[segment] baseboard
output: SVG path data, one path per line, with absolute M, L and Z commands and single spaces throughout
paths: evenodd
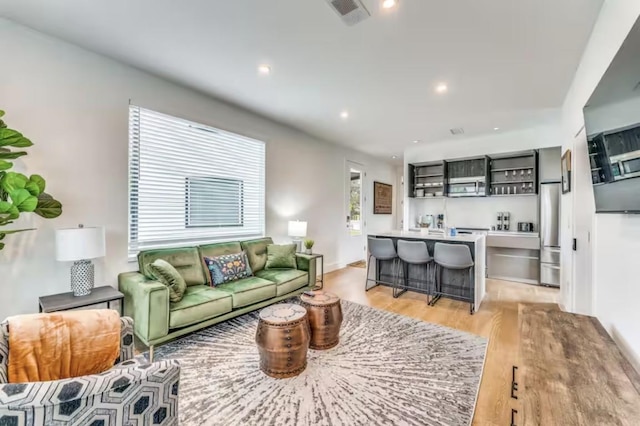
M 335 263 L 327 264 L 326 263 L 324 272 L 326 273 L 334 271 L 340 269 L 344 268 L 348 265 L 341 263 L 337 262 Z
M 637 328 L 634 330 L 633 326 L 616 325 L 612 325 L 611 330 L 611 336 L 621 352 L 636 371 L 640 374 L 640 342 L 633 342 L 629 339 L 634 335 L 637 336 Z

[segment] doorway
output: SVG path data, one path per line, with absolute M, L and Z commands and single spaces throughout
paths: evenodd
M 365 239 L 366 229 L 365 206 L 366 198 L 364 195 L 365 182 L 366 174 L 363 165 L 351 161 L 347 161 L 345 171 L 345 212 L 346 222 L 345 255 L 345 263 L 350 264 L 364 261 L 365 257 Z

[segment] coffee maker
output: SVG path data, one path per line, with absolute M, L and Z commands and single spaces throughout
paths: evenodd
M 510 213 L 508 212 L 498 212 L 497 215 L 497 221 L 496 230 L 499 231 L 509 231 L 510 227 Z

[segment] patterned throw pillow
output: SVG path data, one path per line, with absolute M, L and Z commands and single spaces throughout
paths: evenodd
M 209 271 L 211 278 L 211 283 L 214 287 L 221 284 L 252 276 L 253 274 L 245 252 L 214 257 L 204 257 L 203 259 L 206 266 Z
M 267 260 L 265 269 L 297 269 L 296 260 L 296 244 L 279 245 L 271 244 L 267 246 Z

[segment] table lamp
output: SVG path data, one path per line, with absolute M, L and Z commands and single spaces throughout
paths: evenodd
M 296 244 L 296 250 L 298 253 L 301 252 L 302 244 L 301 246 L 302 240 L 300 239 L 306 237 L 307 229 L 307 222 L 303 221 L 288 221 L 288 236 L 292 237 L 292 241 Z
M 56 231 L 56 260 L 63 262 L 73 261 L 74 262 L 71 268 L 71 286 L 74 296 L 84 296 L 90 294 L 94 286 L 94 266 L 90 259 L 98 258 L 105 256 L 105 231 L 103 227 L 89 227 L 85 228 L 82 224 L 78 228 L 60 229 Z

